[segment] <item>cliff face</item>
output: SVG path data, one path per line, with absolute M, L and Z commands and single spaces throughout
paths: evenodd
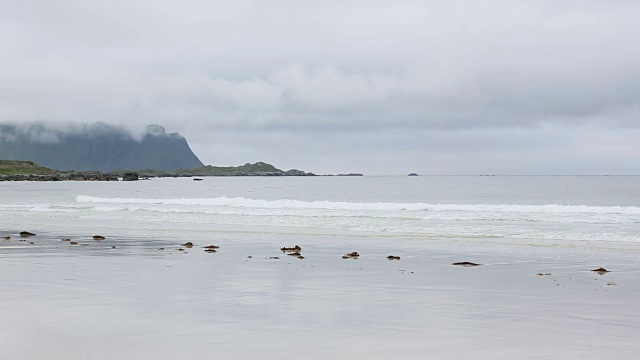
M 149 125 L 139 139 L 124 129 L 100 123 L 71 129 L 54 129 L 42 124 L 34 124 L 26 126 L 20 126 L 12 124 L 0 124 L 0 159 L 33 161 L 43 166 L 59 170 L 77 170 L 81 171 L 94 170 L 102 171 L 152 169 L 168 171 L 203 166 L 203 164 L 191 150 L 185 138 L 176 133 L 166 133 L 163 127 L 156 125 Z

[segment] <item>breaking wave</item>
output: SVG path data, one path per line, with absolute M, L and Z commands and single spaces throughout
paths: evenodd
M 298 209 L 341 210 L 398 211 L 425 211 L 444 212 L 448 211 L 467 212 L 486 212 L 544 214 L 605 214 L 640 215 L 640 207 L 634 206 L 604 206 L 570 205 L 549 204 L 543 205 L 473 204 L 430 204 L 426 203 L 348 202 L 322 201 L 306 201 L 285 199 L 275 200 L 264 200 L 239 197 L 233 198 L 222 197 L 208 198 L 160 198 L 155 199 L 143 198 L 121 198 L 113 197 L 109 198 L 80 195 L 76 197 L 76 203 L 118 204 L 139 205 L 171 205 L 242 208 L 269 209 Z

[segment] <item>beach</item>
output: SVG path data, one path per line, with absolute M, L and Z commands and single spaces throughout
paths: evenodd
M 11 240 L 0 240 L 0 315 L 4 325 L 0 335 L 1 358 L 16 359 L 262 358 L 267 359 L 449 359 L 471 356 L 478 359 L 599 358 L 633 359 L 640 348 L 635 338 L 640 322 L 637 300 L 640 295 L 640 219 L 640 187 L 634 177 L 428 177 L 328 178 L 206 178 L 198 183 L 187 179 L 158 179 L 128 183 L 7 183 L 0 186 L 0 236 L 11 236 Z M 303 260 L 279 250 L 299 244 Z M 480 264 L 469 267 L 451 265 L 465 261 Z M 601 274 L 591 271 L 602 266 L 611 272 Z M 207 245 L 219 246 L 216 252 L 204 252 Z M 32 231 L 36 236 L 20 237 L 20 231 Z M 358 258 L 342 258 L 355 250 Z

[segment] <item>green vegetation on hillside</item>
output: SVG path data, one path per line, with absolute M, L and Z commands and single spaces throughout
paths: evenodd
M 27 174 L 31 174 L 44 175 L 56 173 L 58 171 L 44 167 L 40 166 L 35 163 L 31 161 L 9 160 L 0 160 L 0 175 L 8 175 Z
M 207 175 L 218 176 L 244 174 L 262 174 L 267 173 L 280 174 L 285 173 L 284 171 L 273 166 L 273 165 L 262 162 L 258 162 L 254 164 L 248 163 L 244 165 L 235 167 L 231 166 L 227 167 L 220 167 L 208 165 L 206 166 L 189 169 L 181 169 L 177 171 L 177 173 L 188 174 Z

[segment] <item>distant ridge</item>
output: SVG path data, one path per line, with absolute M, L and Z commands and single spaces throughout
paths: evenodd
M 277 168 L 270 164 L 262 162 L 257 162 L 253 164 L 247 163 L 244 165 L 239 166 L 221 167 L 208 165 L 206 166 L 189 169 L 181 169 L 176 172 L 181 175 L 194 176 L 315 176 L 315 174 L 295 169 L 285 171 Z
M 200 167 L 204 165 L 191 150 L 185 138 L 177 133 L 167 133 L 161 125 L 149 125 L 139 138 L 125 129 L 102 123 L 88 125 L 59 128 L 40 123 L 35 123 L 30 125 L 0 124 L 0 159 L 33 161 L 42 166 L 59 170 L 98 171 L 108 171 L 132 169 L 155 169 L 165 171 L 173 171 L 183 168 Z

